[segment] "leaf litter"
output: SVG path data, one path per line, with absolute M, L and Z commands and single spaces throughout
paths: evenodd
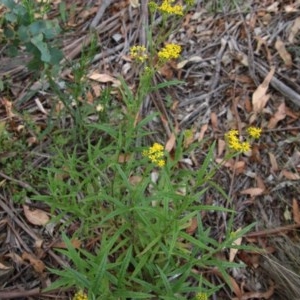
M 205 150 L 212 141 L 218 140 L 218 150 L 215 154 L 215 161 L 222 164 L 221 173 L 214 178 L 219 185 L 228 187 L 227 191 L 237 210 L 234 222 L 237 229 L 256 221 L 255 231 L 246 237 L 238 239 L 235 243 L 242 244 L 251 238 L 254 244 L 264 249 L 275 248 L 272 254 L 280 263 L 282 252 L 286 257 L 299 247 L 299 206 L 297 198 L 300 192 L 299 179 L 299 164 L 286 165 L 300 147 L 299 96 L 299 41 L 300 19 L 290 12 L 299 12 L 299 2 L 287 4 L 268 0 L 267 8 L 261 2 L 256 9 L 248 7 L 249 13 L 241 13 L 242 6 L 233 13 L 225 10 L 212 16 L 208 9 L 199 6 L 184 20 L 179 33 L 172 34 L 167 40 L 180 42 L 185 49 L 182 59 L 177 65 L 169 65 L 162 70 L 158 79 L 162 82 L 173 77 L 186 81 L 186 85 L 169 88 L 150 98 L 150 104 L 143 108 L 143 115 L 149 114 L 155 107 L 163 116 L 161 120 L 165 133 L 165 145 L 167 152 L 175 149 L 177 132 L 171 132 L 170 128 L 177 128 L 170 120 L 176 120 L 180 131 L 192 129 L 196 139 L 186 141 L 187 145 L 195 140 L 201 141 L 202 148 L 196 148 L 190 160 L 189 167 L 199 168 L 205 157 Z M 109 0 L 103 12 L 96 6 L 89 11 L 82 10 L 80 6 L 71 13 L 67 26 L 78 33 L 78 37 L 66 36 L 63 49 L 68 59 L 74 60 L 84 50 L 82 40 L 86 38 L 88 26 L 93 23 L 98 35 L 108 51 L 103 49 L 95 58 L 89 74 L 94 87 L 88 97 L 93 104 L 93 92 L 97 93 L 108 85 L 119 85 L 118 77 L 121 73 L 134 88 L 136 72 L 127 59 L 121 59 L 126 51 L 122 52 L 126 46 L 122 38 L 124 30 L 131 33 L 139 27 L 137 19 L 131 19 L 139 13 L 140 1 L 123 1 L 118 6 Z M 11 247 L 4 246 L 3 269 L 10 270 L 13 264 L 29 263 L 36 274 L 44 274 L 46 264 L 54 266 L 65 265 L 66 261 L 41 245 L 43 256 L 36 256 L 32 241 L 43 240 L 43 227 L 49 220 L 49 215 L 44 209 L 30 209 L 25 204 L 21 213 L 23 218 L 15 215 L 20 206 L 10 204 L 10 191 L 6 188 L 1 199 L 5 205 L 0 203 L 3 219 L 15 217 L 19 221 L 15 225 L 20 233 L 11 227 L 10 221 L 1 224 L 1 233 L 9 234 L 13 246 L 24 249 L 21 256 L 13 252 Z M 289 299 L 297 299 L 300 289 L 290 288 L 293 282 L 289 282 L 283 287 L 272 271 L 265 268 L 264 262 L 269 260 L 262 256 L 258 262 L 256 257 L 249 252 L 247 256 L 256 258 L 255 276 L 262 276 L 261 269 L 265 269 L 263 284 L 258 286 L 250 271 L 244 275 L 238 272 L 230 274 L 231 287 L 225 285 L 217 299 L 235 299 L 270 299 L 285 292 Z M 241 135 L 252 123 L 262 128 L 264 133 L 253 149 L 257 152 L 256 157 L 244 155 L 225 161 L 226 148 L 224 134 L 231 129 L 238 129 Z M 12 93 L 15 97 L 14 103 L 1 96 L 3 106 L 0 110 L 6 128 L 15 134 L 16 123 L 22 124 L 23 120 L 16 112 L 19 108 L 20 99 L 27 93 L 18 85 L 14 85 Z M 45 123 L 49 105 L 48 98 L 38 94 L 38 99 L 31 98 L 23 108 L 34 116 L 33 120 Z M 0 66 L 0 76 L 10 75 L 16 84 L 23 77 L 23 86 L 32 84 L 26 65 L 17 66 L 8 60 L 6 67 Z M 203 217 L 204 226 L 217 229 L 214 237 L 222 237 L 219 214 L 209 215 L 205 213 Z M 204 202 L 227 207 L 225 199 L 206 193 Z M 228 261 L 248 261 L 235 249 L 230 249 L 229 255 L 222 258 Z M 164 97 L 169 92 L 180 101 L 170 110 L 166 108 Z M 28 188 L 21 176 L 16 180 L 0 173 L 6 187 L 9 182 Z M 12 291 L 17 294 L 18 278 L 13 282 L 9 282 L 8 289 L 0 294 L 0 299 Z M 193 236 L 198 224 L 193 218 L 185 232 Z M 28 282 L 34 283 L 37 276 L 25 268 L 24 273 Z M 33 283 L 30 295 L 44 299 Z M 278 241 L 284 233 L 289 248 L 284 246 L 278 247 Z M 283 218 L 286 208 L 294 218 L 285 224 Z M 65 247 L 64 243 L 53 239 L 51 247 Z M 214 271 L 215 281 L 223 280 L 219 270 Z M 74 248 L 84 247 L 79 240 L 73 240 Z M 138 184 L 139 178 L 133 175 L 130 184 Z M 63 73 L 62 79 L 66 78 L 71 71 L 66 69 Z M 119 43 L 108 37 L 119 35 Z M 127 28 L 122 28 L 119 22 L 120 17 Z M 129 15 L 128 10 L 130 4 L 133 15 Z M 55 3 L 53 13 L 59 8 Z M 106 33 L 109 24 L 111 34 Z M 29 141 L 32 148 L 36 143 Z M 300 273 L 299 268 L 292 271 Z M 288 267 L 290 261 L 284 261 Z M 126 162 L 126 157 L 119 159 Z M 36 82 L 33 86 L 41 86 Z M 33 163 L 39 163 L 37 158 Z

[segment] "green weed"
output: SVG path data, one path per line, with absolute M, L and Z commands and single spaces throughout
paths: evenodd
M 216 254 L 226 252 L 233 248 L 248 248 L 234 244 L 236 240 L 250 230 L 252 226 L 236 231 L 233 225 L 234 210 L 221 207 L 204 205 L 204 194 L 212 189 L 229 201 L 223 189 L 214 182 L 214 175 L 220 166 L 214 163 L 215 143 L 210 144 L 206 157 L 199 170 L 179 168 L 179 161 L 193 149 L 203 146 L 196 143 L 190 144 L 186 142 L 191 132 L 176 133 L 175 144 L 171 151 L 166 151 L 156 132 L 148 132 L 147 126 L 158 114 L 145 116 L 137 121 L 141 106 L 146 96 L 158 90 L 183 83 L 175 80 L 155 85 L 153 79 L 158 69 L 171 59 L 178 59 L 182 47 L 174 44 L 160 45 L 165 38 L 162 32 L 154 42 L 155 25 L 150 24 L 148 45 L 133 49 L 132 58 L 141 70 L 137 90 L 133 91 L 123 79 L 119 78 L 121 84 L 117 92 L 121 97 L 122 105 L 116 105 L 109 89 L 104 90 L 100 98 L 92 105 L 85 102 L 84 97 L 89 88 L 89 83 L 86 78 L 86 70 L 97 48 L 95 39 L 83 53 L 77 64 L 73 65 L 74 82 L 65 82 L 67 94 L 53 77 L 52 69 L 45 68 L 45 73 L 51 89 L 63 106 L 60 112 L 51 114 L 46 132 L 39 132 L 40 140 L 51 135 L 49 150 L 52 156 L 51 163 L 43 170 L 47 175 L 44 188 L 47 192 L 29 198 L 49 204 L 53 217 L 51 221 L 61 235 L 67 249 L 56 249 L 67 258 L 72 266 L 59 269 L 50 268 L 55 280 L 48 290 L 64 287 L 73 287 L 81 291 L 74 299 L 153 299 L 206 299 L 222 287 L 211 284 L 206 275 L 213 269 L 221 274 L 226 284 L 230 285 L 228 270 L 244 265 L 218 259 Z M 56 55 L 47 41 L 60 31 L 56 24 L 32 19 L 30 1 L 19 8 L 15 7 L 14 1 L 1 1 L 10 9 L 4 21 L 13 25 L 13 35 L 5 34 L 6 39 L 14 43 L 27 42 L 27 51 L 32 52 L 35 58 L 47 64 L 57 64 Z M 202 215 L 204 211 L 226 214 L 229 222 L 218 240 L 214 239 L 210 229 L 203 224 Z M 152 7 L 154 13 L 164 13 L 161 24 L 165 24 L 175 10 L 177 17 L 186 11 L 179 7 L 174 8 L 169 1 L 162 1 L 161 6 Z M 76 237 L 90 247 L 75 249 L 71 240 Z M 98 114 L 97 122 L 91 122 L 87 117 Z M 61 6 L 62 18 L 66 18 L 65 7 Z M 154 145 L 148 143 L 151 138 L 156 141 Z M 192 222 L 197 225 L 191 232 Z M 19 19 L 25 16 L 26 24 Z
M 45 64 L 53 65 L 57 65 L 62 58 L 62 53 L 55 45 L 51 45 L 50 41 L 54 39 L 61 31 L 61 30 L 57 21 L 44 20 L 43 16 L 49 8 L 49 1 L 38 3 L 33 0 L 24 0 L 18 3 L 13 0 L 1 0 L 0 4 L 4 4 L 7 9 L 2 20 L 3 34 L 2 39 L 7 45 L 4 52 L 10 56 L 14 56 L 18 55 L 20 46 L 24 46 L 27 52 L 32 55 L 32 59 L 28 65 L 31 69 L 38 70 Z M 38 13 L 40 17 L 36 17 Z

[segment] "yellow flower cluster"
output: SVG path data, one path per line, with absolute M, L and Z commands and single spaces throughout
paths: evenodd
M 182 5 L 173 5 L 172 7 L 171 3 L 175 1 L 169 0 L 164 0 L 162 4 L 158 7 L 158 11 L 159 10 L 163 13 L 168 14 L 183 15 L 183 9 Z
M 197 293 L 195 299 L 196 300 L 208 300 L 208 295 L 205 293 L 204 293 L 200 292 L 202 293 Z
M 225 138 L 228 144 L 229 148 L 235 151 L 240 152 L 244 152 L 242 153 L 248 152 L 251 148 L 249 141 L 247 141 L 241 142 L 239 139 L 237 130 L 230 130 L 229 132 L 225 134 Z M 258 139 L 260 137 L 262 130 L 261 128 L 253 127 L 254 126 L 247 128 L 247 133 L 249 134 L 250 138 Z
M 88 300 L 88 298 L 87 294 L 86 294 L 81 290 L 77 292 L 74 296 L 72 300 Z
M 156 9 L 163 13 L 164 14 L 168 14 L 183 15 L 183 6 L 181 5 L 173 5 L 171 4 L 175 1 L 173 0 L 164 0 L 161 5 L 157 5 L 154 1 L 149 2 L 149 7 L 151 11 L 154 11 Z
M 249 142 L 241 142 L 239 139 L 237 130 L 231 130 L 227 133 L 226 133 L 225 137 L 229 146 L 229 148 L 238 152 L 247 152 L 251 149 L 250 144 Z
M 250 137 L 251 137 L 255 139 L 259 139 L 259 138 L 261 135 L 262 129 L 260 128 L 254 127 L 252 126 L 248 128 L 247 131 Z
M 151 161 L 152 162 L 156 164 L 157 166 L 162 167 L 165 165 L 165 160 L 163 159 L 164 153 L 164 147 L 160 144 L 155 142 L 151 148 L 150 146 L 148 150 L 144 150 L 142 154 L 144 155 L 142 156 L 148 157 Z
M 180 45 L 172 44 L 168 44 L 158 52 L 158 56 L 160 60 L 164 62 L 170 60 L 170 59 L 174 59 L 178 58 L 181 52 L 181 47 Z
M 144 46 L 132 46 L 130 49 L 130 56 L 134 59 L 140 62 L 142 62 L 146 61 L 148 57 L 147 50 Z

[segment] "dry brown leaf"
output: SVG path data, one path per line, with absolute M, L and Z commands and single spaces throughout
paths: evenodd
M 299 152 L 296 148 L 293 153 L 289 158 L 285 165 L 286 168 L 291 167 L 291 168 L 295 168 L 295 166 L 298 170 L 299 169 L 300 163 L 300 150 Z
M 216 158 L 215 161 L 222 166 L 224 166 L 228 168 L 232 168 L 234 164 L 234 160 L 233 159 L 225 160 L 221 158 Z
M 3 97 L 4 98 L 0 98 L 1 100 L 2 105 L 5 107 L 6 113 L 8 118 L 11 118 L 16 116 L 17 115 L 12 112 L 13 108 L 13 102 L 9 101 L 7 98 Z
M 204 138 L 205 132 L 206 132 L 208 128 L 208 124 L 203 124 L 205 125 L 202 125 L 198 138 L 198 142 L 199 142 Z
M 134 176 L 130 176 L 129 181 L 130 184 L 134 186 L 137 186 L 143 179 L 143 177 L 142 176 L 132 175 Z
M 214 132 L 218 131 L 218 118 L 215 112 L 212 112 L 210 117 L 211 119 L 212 128 Z
M 174 78 L 174 72 L 172 66 L 171 68 L 171 63 L 167 63 L 163 65 L 159 70 L 160 74 L 168 80 L 172 80 L 170 79 Z
M 218 139 L 218 145 L 217 154 L 219 158 L 225 150 L 226 146 L 226 142 L 222 139 Z
M 300 179 L 300 175 L 296 173 L 291 172 L 286 170 L 282 170 L 281 174 L 285 177 L 290 180 L 298 180 Z
M 115 78 L 108 74 L 102 73 L 96 73 L 96 72 L 88 76 L 89 79 L 99 82 L 104 83 L 108 83 L 110 82 L 116 85 L 116 86 L 120 86 L 121 84 L 121 82 Z
M 238 258 L 243 261 L 246 265 L 252 268 L 256 268 L 255 269 L 259 267 L 259 265 L 261 258 L 261 254 L 250 252 L 244 250 L 240 250 L 238 254 Z M 247 241 L 247 238 L 246 239 Z
M 177 64 L 177 69 L 182 69 L 186 64 L 190 62 L 194 62 L 197 63 L 202 61 L 203 59 L 202 57 L 198 56 L 193 56 L 186 60 L 184 60 Z
M 252 96 L 252 100 L 253 110 L 255 113 L 260 113 L 266 105 L 270 97 L 270 96 L 267 92 L 269 85 L 270 82 L 274 74 L 275 70 L 275 69 L 273 66 L 270 71 L 265 78 L 262 84 L 260 84 L 254 92 Z
M 235 280 L 234 278 L 227 274 L 227 276 L 229 279 L 231 284 L 230 286 L 232 290 L 235 294 L 237 297 L 237 299 L 241 299 L 242 295 L 242 292 L 239 286 Z M 224 276 L 222 274 L 218 269 L 215 269 L 213 270 L 214 274 L 218 276 L 224 280 Z
M 165 149 L 168 153 L 169 152 L 174 148 L 176 141 L 176 137 L 174 133 L 172 133 L 167 142 L 165 146 Z
M 29 206 L 25 205 L 23 205 L 23 208 L 24 214 L 26 218 L 31 224 L 40 226 L 44 225 L 49 222 L 50 219 L 48 215 L 45 211 L 38 209 L 30 210 Z
M 3 264 L 0 262 L 0 270 L 7 270 L 13 268 L 11 266 L 7 266 Z
M 242 84 L 250 84 L 254 81 L 251 79 L 252 78 L 248 76 L 243 74 L 240 74 L 237 76 L 233 74 L 229 77 L 233 79 L 235 78 L 238 82 L 240 82 Z
M 278 7 L 279 3 L 280 2 L 276 1 L 274 2 L 269 6 L 266 8 L 266 11 L 269 12 L 276 12 L 278 11 Z
M 297 199 L 293 198 L 292 204 L 293 210 L 293 215 L 294 221 L 296 224 L 300 224 L 300 214 L 299 205 Z
M 279 169 L 277 161 L 274 154 L 270 152 L 268 153 L 269 155 L 269 157 L 271 165 L 271 169 L 273 172 L 277 172 Z
M 288 107 L 285 108 L 286 114 L 286 115 L 295 120 L 299 118 L 299 113 L 296 112 L 292 110 Z
M 291 67 L 292 65 L 292 58 L 291 54 L 287 51 L 284 44 L 280 38 L 278 36 L 276 43 L 275 42 L 275 47 L 279 54 L 282 59 L 287 67 Z
M 230 248 L 229 259 L 230 262 L 233 262 L 236 255 L 238 251 L 238 249 L 234 248 Z M 235 242 L 234 240 L 233 245 L 240 245 L 242 241 L 242 237 L 238 238 Z
M 55 111 L 58 115 L 64 108 L 64 105 L 62 101 L 57 101 L 55 105 Z
M 274 293 L 274 285 L 271 285 L 268 291 L 264 292 L 248 292 L 244 293 L 241 297 L 236 297 L 230 299 L 232 300 L 240 300 L 257 299 L 271 299 L 271 297 Z
M 44 264 L 41 260 L 36 258 L 36 257 L 29 253 L 25 252 L 23 252 L 22 256 L 23 260 L 28 261 L 29 261 L 31 265 L 32 265 L 34 269 L 37 273 L 42 274 L 45 269 L 45 265 Z
M 266 187 L 262 178 L 258 175 L 256 175 L 255 178 L 256 179 L 257 187 L 263 189 L 265 192 L 266 188 Z
M 245 167 L 246 165 L 245 161 L 236 161 L 233 166 L 232 169 L 233 170 L 234 170 L 237 175 L 243 173 L 245 171 Z
M 131 154 L 127 154 L 121 153 L 118 158 L 118 162 L 120 163 L 124 163 L 129 161 L 131 157 Z
M 244 104 L 244 107 L 247 113 L 250 113 L 252 111 L 252 107 L 251 100 L 249 97 L 246 97 Z
M 278 106 L 278 107 L 276 112 L 271 118 L 268 124 L 268 128 L 271 129 L 275 128 L 278 122 L 286 118 L 286 113 L 285 109 L 286 107 L 284 102 Z
M 254 188 L 249 188 L 242 191 L 241 190 L 241 194 L 246 195 L 250 195 L 252 197 L 259 196 L 263 194 L 264 190 L 263 188 L 256 187 Z
M 94 98 L 93 94 L 89 91 L 87 91 L 85 95 L 85 97 L 87 101 L 87 103 L 92 104 L 94 103 Z
M 193 217 L 190 223 L 190 226 L 186 228 L 186 233 L 191 235 L 195 233 L 195 232 L 198 227 L 197 218 L 195 217 L 194 219 Z
M 85 9 L 79 11 L 81 12 L 77 15 L 76 19 L 82 20 L 89 19 L 89 17 L 97 13 L 98 8 L 96 6 L 94 7 L 90 7 L 90 8 L 85 10 Z
M 58 241 L 51 245 L 54 249 L 55 248 L 67 249 L 67 244 L 66 246 L 65 242 L 61 241 Z M 72 245 L 75 249 L 79 249 L 81 246 L 81 241 L 75 238 L 70 241 Z
M 284 9 L 286 13 L 298 12 L 298 9 L 294 6 L 298 4 L 294 3 L 294 5 L 288 5 L 284 6 Z
M 35 144 L 38 144 L 38 139 L 35 137 L 33 136 L 26 139 L 26 141 L 28 146 L 30 147 Z
M 240 173 L 244 172 L 246 164 L 244 161 L 236 161 L 233 159 L 231 159 L 224 161 L 224 159 L 220 158 L 216 158 L 215 160 L 218 164 L 222 164 L 221 165 L 231 169 L 232 170 L 234 170 L 236 174 L 240 174 Z
M 230 262 L 233 262 L 236 255 L 238 251 L 238 249 L 234 248 L 230 248 L 229 259 Z M 242 241 L 242 237 L 240 237 L 236 239 L 232 244 L 233 245 L 240 246 Z M 235 232 L 238 232 L 242 229 L 240 228 Z
M 300 29 L 300 17 L 299 17 L 297 18 L 296 18 L 291 28 L 290 33 L 288 39 L 289 43 L 294 43 L 294 40 L 297 34 Z
M 266 52 L 267 61 L 270 62 L 272 61 L 272 56 L 270 52 L 269 46 L 265 38 L 264 38 L 260 36 L 255 36 L 255 38 L 257 41 L 257 46 L 255 52 L 256 54 L 260 55 L 261 50 L 262 46 L 264 49 L 262 50 Z M 265 23 L 267 25 L 272 19 L 272 18 L 271 14 L 266 14 L 263 18 L 263 23 Z
M 174 99 L 172 104 L 171 109 L 172 112 L 176 112 L 179 104 L 180 102 L 176 99 Z
M 91 87 L 95 96 L 96 97 L 100 97 L 100 96 L 102 92 L 100 85 L 97 83 L 93 83 L 92 82 Z
M 37 241 L 36 239 L 34 243 L 35 253 L 36 255 L 41 258 L 42 257 L 44 256 L 45 252 L 43 248 L 44 240 L 42 239 L 37 239 Z
M 261 164 L 262 160 L 260 152 L 260 149 L 258 145 L 256 144 L 255 143 L 252 147 L 251 152 L 251 154 L 249 158 L 249 162 L 252 163 L 257 163 Z

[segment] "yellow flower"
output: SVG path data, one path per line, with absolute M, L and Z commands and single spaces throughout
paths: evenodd
M 86 294 L 81 290 L 77 292 L 74 296 L 72 300 L 88 300 L 88 298 L 87 294 Z
M 143 46 L 132 46 L 130 49 L 130 56 L 134 59 L 140 62 L 143 62 L 147 60 L 148 56 L 146 48 Z
M 248 143 L 250 142 L 242 142 L 241 144 L 240 142 L 240 147 L 239 151 L 244 152 L 244 153 L 249 151 L 251 148 L 250 144 Z
M 240 152 L 248 152 L 251 148 L 250 144 L 248 141 L 242 142 L 239 140 L 238 135 L 238 131 L 236 130 L 230 130 L 229 132 L 225 134 L 225 138 L 228 144 L 229 148 L 235 151 Z
M 237 137 L 236 138 L 238 137 L 238 130 L 232 130 L 234 129 L 230 130 L 228 133 L 227 132 L 225 136 L 229 139 Z
M 204 293 L 200 292 L 202 293 L 197 293 L 195 299 L 196 300 L 208 300 L 208 296 L 207 293 Z
M 230 148 L 236 151 L 239 151 L 240 147 L 240 142 L 238 136 L 238 131 L 236 130 L 230 130 L 229 132 L 225 134 L 225 138 Z
M 164 0 L 162 4 L 156 8 L 162 12 L 162 13 L 169 14 L 183 15 L 183 6 L 181 5 L 176 5 L 172 6 L 171 3 L 175 1 L 168 0 Z
M 164 146 L 158 143 L 154 143 L 152 147 L 151 146 L 148 150 L 144 150 L 142 153 L 144 157 L 145 156 L 148 157 L 151 161 L 152 162 L 156 164 L 157 166 L 162 167 L 165 165 L 165 160 L 163 159 L 164 155 Z
M 229 147 L 229 148 L 234 150 L 236 151 L 240 151 L 241 147 L 241 144 L 239 140 L 237 139 L 232 139 L 228 141 Z
M 158 52 L 158 56 L 160 60 L 164 62 L 169 60 L 171 59 L 175 59 L 179 57 L 181 50 L 181 46 L 174 44 L 168 44 Z
M 251 137 L 255 139 L 258 139 L 261 135 L 262 129 L 260 128 L 251 126 L 251 127 L 248 128 L 247 131 L 250 136 Z
M 161 159 L 156 162 L 157 166 L 161 167 L 165 166 L 165 161 L 162 159 Z

